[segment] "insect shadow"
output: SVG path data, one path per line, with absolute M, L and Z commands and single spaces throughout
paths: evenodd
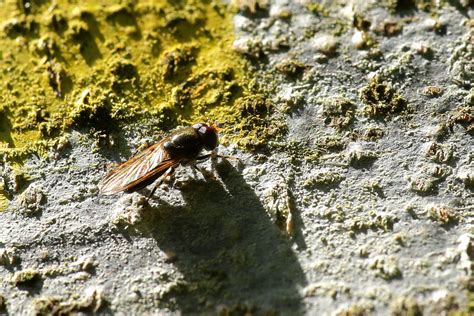
M 174 207 L 160 200 L 159 205 L 148 212 L 152 217 L 146 220 L 146 229 L 156 241 L 160 249 L 167 253 L 173 253 L 173 263 L 184 276 L 186 286 L 168 294 L 162 300 L 172 302 L 184 313 L 215 312 L 216 305 L 226 306 L 235 312 L 272 312 L 295 315 L 303 314 L 302 299 L 298 290 L 306 284 L 304 273 L 291 248 L 291 241 L 280 232 L 275 224 L 271 222 L 259 199 L 237 170 L 227 160 L 216 164 L 216 172 L 224 183 L 214 180 L 191 180 L 184 183 L 180 189 L 186 204 L 182 207 Z

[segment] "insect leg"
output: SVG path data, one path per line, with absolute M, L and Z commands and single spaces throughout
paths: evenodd
M 144 143 L 137 148 L 136 149 L 135 151 L 130 158 L 134 157 L 135 156 L 142 151 L 151 146 L 150 145 L 148 142 L 146 142 Z
M 240 158 L 233 156 L 222 155 L 213 153 L 212 153 L 201 156 L 200 156 L 195 159 L 199 161 L 207 159 L 211 157 L 216 157 L 226 159 L 232 159 L 240 161 Z
M 215 156 L 221 158 L 226 159 L 230 159 L 240 161 L 240 158 L 234 156 L 220 155 L 218 154 Z
M 192 164 L 192 167 L 196 170 L 200 172 L 206 180 L 212 179 L 210 180 L 216 180 L 216 178 L 212 172 L 208 172 L 207 170 L 201 168 L 194 164 Z
M 174 174 L 175 168 L 173 167 L 171 167 L 160 177 L 150 193 L 147 198 L 147 202 L 155 192 L 160 185 L 164 182 L 166 178 L 171 176 Z
M 209 178 L 214 179 L 216 179 L 213 172 L 215 172 L 215 166 L 216 158 L 229 159 L 233 159 L 238 161 L 239 162 L 241 161 L 238 157 L 222 155 L 218 154 L 217 153 L 213 151 L 214 152 L 200 156 L 196 158 L 196 162 L 201 162 L 209 158 L 211 158 L 211 169 L 212 169 L 211 173 L 212 177 Z M 203 171 L 199 169 L 196 165 L 193 165 L 194 168 L 202 173 L 205 178 L 208 179 L 208 178 L 204 173 Z
M 200 161 L 208 159 L 210 156 L 211 158 L 211 154 L 205 154 L 207 155 L 200 156 L 195 159 L 198 161 Z

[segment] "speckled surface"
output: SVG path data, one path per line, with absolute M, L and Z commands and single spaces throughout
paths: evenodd
M 473 2 L 459 0 L 425 7 L 423 0 L 397 6 L 397 1 L 377 2 L 357 1 L 320 5 L 306 1 L 277 1 L 231 1 L 238 11 L 233 18 L 235 37 L 233 49 L 254 66 L 252 75 L 265 86 L 264 97 L 273 107 L 266 128 L 280 131 L 250 150 L 226 142 L 218 151 L 239 157 L 241 162 L 217 160 L 214 164 L 215 180 L 208 180 L 186 168 L 179 168 L 173 185 L 163 185 L 148 205 L 145 192 L 105 197 L 98 195 L 96 185 L 104 175 L 106 164 L 128 158 L 129 152 L 101 145 L 96 135 L 83 129 L 69 132 L 64 146 L 53 150 L 53 159 L 27 158 L 30 181 L 22 193 L 14 194 L 8 209 L 0 214 L 0 306 L 2 313 L 17 314 L 62 312 L 189 314 L 372 315 L 435 315 L 453 312 L 472 314 L 472 267 L 474 255 L 474 162 L 472 66 L 473 42 Z M 157 136 L 146 127 L 132 122 L 121 125 L 120 137 L 129 149 Z M 2 170 L 6 183 L 16 182 L 7 175 L 11 164 L 5 163 Z M 203 165 L 211 171 L 211 161 Z

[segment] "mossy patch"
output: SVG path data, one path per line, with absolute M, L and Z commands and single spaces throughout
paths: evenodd
M 436 6 L 437 1 L 427 0 L 388 0 L 387 3 L 388 9 L 393 13 L 404 13 L 413 11 L 418 10 L 426 11 L 427 12 L 433 10 Z
M 408 101 L 396 90 L 389 84 L 383 82 L 379 76 L 372 78 L 367 86 L 361 89 L 360 94 L 360 98 L 366 106 L 362 109 L 362 113 L 366 116 L 373 118 L 389 118 L 398 113 L 408 110 Z
M 429 218 L 434 221 L 440 223 L 440 225 L 447 227 L 454 225 L 455 225 L 459 222 L 460 218 L 457 212 L 453 209 L 449 207 L 441 205 L 437 205 L 435 206 L 431 206 L 427 208 L 428 216 Z
M 343 97 L 334 97 L 330 98 L 326 98 L 319 101 L 323 104 L 323 114 L 325 117 L 325 123 L 330 126 L 336 128 L 337 130 L 341 130 L 351 125 L 354 119 L 356 106 L 348 99 Z
M 399 267 L 399 264 L 397 260 L 394 256 L 378 256 L 380 257 L 373 258 L 367 267 L 376 271 L 376 276 L 377 276 L 385 280 L 402 279 L 402 272 Z
M 394 223 L 398 221 L 398 219 L 385 215 L 375 214 L 369 219 L 364 218 L 364 219 L 358 217 L 354 218 L 349 221 L 349 230 L 354 234 L 359 233 L 366 232 L 370 229 L 375 231 L 378 230 L 389 231 L 393 230 Z
M 435 162 L 440 163 L 448 163 L 454 157 L 454 153 L 452 147 L 449 145 L 442 144 L 434 142 L 432 143 L 431 143 L 427 150 L 426 155 L 428 157 Z
M 454 126 L 458 124 L 464 127 L 467 133 L 474 136 L 474 96 L 471 104 L 466 106 L 459 107 L 451 112 L 447 121 L 446 124 L 447 127 L 452 130 Z
M 83 296 L 78 298 L 77 295 L 68 300 L 62 297 L 56 296 L 43 296 L 35 298 L 32 303 L 32 310 L 35 315 L 65 315 L 86 313 L 87 314 L 95 314 L 108 305 L 108 303 L 104 297 L 102 290 L 94 288 L 88 288 Z
M 285 59 L 276 65 L 276 69 L 283 74 L 289 79 L 295 79 L 300 77 L 307 66 L 303 63 L 297 60 L 291 59 Z
M 422 175 L 424 176 L 419 176 L 413 179 L 410 183 L 410 190 L 421 196 L 425 196 L 432 195 L 436 194 L 438 192 L 438 188 L 437 184 L 438 180 L 431 176 Z
M 46 3 L 34 4 L 27 16 L 19 5 L 8 3 L 0 5 L 4 22 L 0 36 L 2 63 L 0 80 L 6 91 L 1 98 L 0 119 L 3 123 L 0 133 L 1 153 L 4 157 L 7 151 L 21 151 L 24 146 L 56 137 L 71 128 L 100 127 L 112 121 L 119 126 L 132 118 L 138 123 L 142 120 L 153 121 L 157 124 L 169 128 L 202 120 L 219 123 L 224 126 L 223 134 L 231 134 L 234 139 L 244 137 L 235 126 L 229 127 L 241 115 L 237 100 L 248 95 L 250 79 L 247 63 L 232 49 L 233 35 L 231 13 L 225 5 L 210 1 L 162 1 L 153 3 L 137 2 L 123 4 L 117 3 L 87 2 L 77 6 L 59 0 L 52 9 Z
M 233 9 L 220 2 L 189 0 L 176 1 L 164 0 L 149 2 L 140 1 L 123 3 L 117 2 L 89 1 L 73 4 L 60 0 L 53 5 L 48 1 L 31 3 L 27 14 L 20 1 L 0 3 L 0 20 L 5 21 L 0 29 L 0 85 L 3 91 L 0 97 L 0 160 L 21 162 L 32 153 L 42 156 L 55 146 L 57 139 L 72 129 L 88 129 L 109 132 L 126 124 L 141 126 L 154 126 L 164 130 L 201 121 L 220 124 L 223 143 L 236 143 L 245 147 L 254 147 L 265 142 L 265 138 L 283 131 L 279 128 L 266 121 L 272 110 L 266 104 L 261 108 L 262 103 L 268 103 L 264 90 L 254 82 L 249 63 L 233 49 L 234 35 L 232 21 Z M 4 198 L 0 197 L 0 209 L 4 209 Z
M 414 298 L 406 297 L 400 297 L 395 300 L 392 303 L 390 307 L 391 313 L 394 316 L 410 315 L 415 316 L 422 316 L 423 314 L 423 310 L 416 300 Z
M 31 285 L 35 283 L 40 280 L 41 280 L 42 277 L 40 272 L 36 270 L 32 269 L 24 269 L 26 270 L 19 271 L 14 274 L 11 279 L 11 283 L 17 286 L 24 285 Z
M 337 185 L 342 181 L 344 180 L 344 176 L 339 173 L 330 171 L 322 171 L 313 175 L 303 183 L 304 187 L 309 189 L 316 188 L 329 188 Z
M 324 3 L 311 3 L 306 5 L 306 9 L 317 16 L 326 17 L 329 15 L 328 9 L 326 8 Z

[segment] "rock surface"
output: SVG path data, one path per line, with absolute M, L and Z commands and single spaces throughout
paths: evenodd
M 272 115 L 287 128 L 284 136 L 249 152 L 231 145 L 218 147 L 221 153 L 239 157 L 241 161 L 223 160 L 203 164 L 209 170 L 214 167 L 216 178 L 207 180 L 187 168 L 179 168 L 173 185 L 162 185 L 148 203 L 145 198 L 147 191 L 127 195 L 99 196 L 96 185 L 105 173 L 105 165 L 124 157 L 110 149 L 95 150 L 98 139 L 74 130 L 68 137 L 68 147 L 58 150 L 54 160 L 30 157 L 27 161 L 33 180 L 0 217 L 0 313 L 16 314 L 65 312 L 202 314 L 359 315 L 373 314 L 432 315 L 455 311 L 473 312 L 474 208 L 474 174 L 473 9 L 472 1 L 455 1 L 426 7 L 426 1 L 341 1 L 329 6 L 308 1 L 268 1 L 231 1 L 240 10 L 234 17 L 235 36 L 234 49 L 257 65 L 256 77 L 273 89 L 270 99 L 276 110 Z M 138 135 L 148 135 L 145 127 L 133 126 L 136 132 L 128 130 L 125 141 L 136 145 Z M 106 14 L 120 14 L 120 8 L 111 9 Z

